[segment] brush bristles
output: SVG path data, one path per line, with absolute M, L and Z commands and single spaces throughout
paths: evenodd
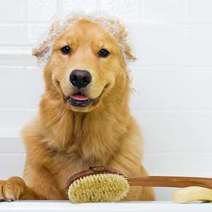
M 70 201 L 77 203 L 86 202 L 109 202 L 118 201 L 124 198 L 127 194 L 129 189 L 129 185 L 127 179 L 123 176 L 116 174 L 95 174 L 97 175 L 92 175 L 84 177 L 81 178 L 74 181 L 70 186 L 68 190 L 68 194 Z

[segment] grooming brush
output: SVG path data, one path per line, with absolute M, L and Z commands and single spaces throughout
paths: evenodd
M 106 168 L 101 166 L 96 167 L 91 167 L 87 170 L 82 171 L 71 176 L 67 183 L 69 200 L 72 202 L 105 202 L 118 201 L 124 198 L 127 194 L 129 189 L 129 185 L 127 180 L 125 176 L 113 169 Z
M 101 166 L 91 167 L 87 170 L 77 173 L 70 177 L 67 183 L 68 191 L 68 196 L 71 202 L 112 202 L 121 200 L 125 198 L 129 190 L 130 186 L 160 187 L 175 187 L 182 188 L 190 186 L 196 186 L 208 188 L 212 188 L 212 178 L 185 177 L 167 176 L 149 176 L 134 178 L 128 178 L 116 170 L 108 168 Z

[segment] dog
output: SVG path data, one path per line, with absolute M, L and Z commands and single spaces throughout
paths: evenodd
M 70 176 L 91 166 L 104 166 L 113 168 L 129 177 L 137 177 L 146 176 L 147 172 L 141 163 L 142 159 L 142 136 L 138 126 L 131 114 L 129 108 L 130 80 L 127 62 L 135 59 L 127 39 L 127 32 L 123 24 L 116 20 L 97 17 L 74 16 L 61 23 L 57 22 L 53 24 L 47 36 L 33 52 L 38 59 L 46 61 L 43 72 L 45 84 L 45 90 L 40 102 L 39 110 L 36 118 L 23 129 L 23 139 L 26 151 L 26 158 L 23 178 L 15 177 L 0 181 L 0 199 L 4 201 L 19 200 L 64 200 L 68 199 L 66 183 Z M 154 200 L 154 193 L 151 187 L 132 187 L 125 200 Z

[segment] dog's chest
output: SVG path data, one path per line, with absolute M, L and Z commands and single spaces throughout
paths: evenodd
M 57 184 L 62 192 L 63 192 L 66 196 L 68 187 L 67 188 L 67 183 L 70 177 L 74 174 L 83 170 L 85 170 L 89 168 L 91 166 L 95 166 L 104 165 L 102 160 L 96 161 L 95 161 L 91 159 L 86 161 L 79 157 L 78 154 L 72 153 L 72 155 L 59 154 L 54 156 L 51 163 L 48 166 L 48 167 L 53 175 L 55 180 L 57 181 Z

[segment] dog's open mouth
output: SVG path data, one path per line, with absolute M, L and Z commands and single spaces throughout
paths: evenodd
M 85 94 L 83 92 L 79 91 L 69 96 L 64 97 L 65 103 L 71 106 L 80 107 L 85 107 L 91 105 L 96 105 L 99 101 L 99 100 L 102 96 L 109 85 L 110 84 L 107 84 L 102 91 L 100 95 L 96 98 L 90 98 Z
M 71 105 L 74 106 L 81 107 L 85 107 L 93 103 L 95 100 L 88 97 L 82 93 L 80 92 L 78 92 L 66 98 L 66 102 Z

